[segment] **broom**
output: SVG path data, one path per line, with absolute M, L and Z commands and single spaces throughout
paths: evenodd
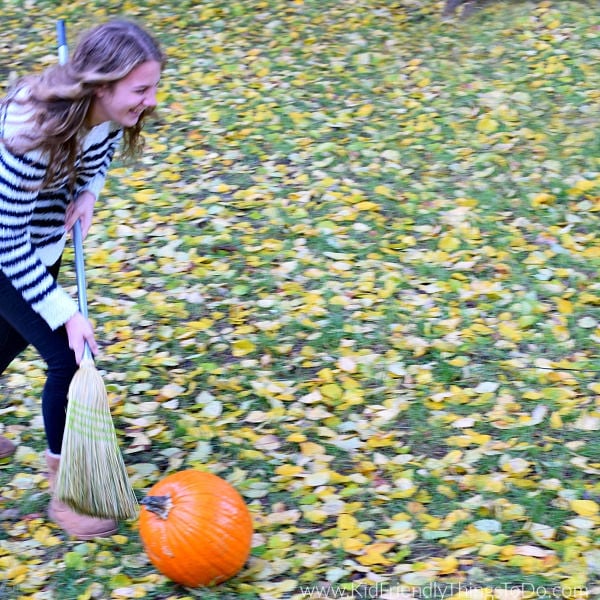
M 79 513 L 102 518 L 127 519 L 137 516 L 138 502 L 130 483 L 118 444 L 105 386 L 99 373 L 96 369 L 90 348 L 86 342 L 83 357 L 69 387 L 65 429 L 61 451 L 61 457 L 56 484 L 56 497 Z M 88 317 L 81 223 L 77 220 L 73 229 L 76 274 L 79 308 L 84 317 Z M 64 64 L 67 59 L 66 33 L 64 21 L 57 22 L 57 30 L 60 64 Z

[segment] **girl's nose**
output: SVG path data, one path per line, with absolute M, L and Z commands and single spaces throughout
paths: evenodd
M 145 98 L 144 103 L 147 107 L 152 107 L 152 108 L 157 106 L 157 101 L 156 92 L 157 91 L 153 90 L 147 93 Z

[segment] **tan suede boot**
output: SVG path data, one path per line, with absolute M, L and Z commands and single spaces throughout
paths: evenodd
M 10 440 L 4 436 L 0 436 L 0 459 L 6 458 L 10 456 L 14 453 L 16 449 L 16 445 Z
M 48 512 L 49 517 L 68 534 L 81 540 L 89 540 L 98 537 L 107 537 L 117 532 L 117 524 L 115 520 L 97 518 L 77 513 L 65 504 L 57 499 L 54 494 L 54 485 L 60 462 L 60 456 L 51 453 L 46 451 L 46 461 L 48 468 L 48 476 L 52 497 L 49 505 Z

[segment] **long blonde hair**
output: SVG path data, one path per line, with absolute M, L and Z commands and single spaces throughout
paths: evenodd
M 26 132 L 10 140 L 2 140 L 13 152 L 22 153 L 35 149 L 47 153 L 49 167 L 44 183 L 51 181 L 56 174 L 68 171 L 73 182 L 75 178 L 74 167 L 79 149 L 80 139 L 79 133 L 85 129 L 86 122 L 97 88 L 104 85 L 112 86 L 125 77 L 136 67 L 147 61 L 157 61 L 164 67 L 166 59 L 156 40 L 144 29 L 132 21 L 121 19 L 114 19 L 90 29 L 81 36 L 69 60 L 63 65 L 56 65 L 48 68 L 40 74 L 26 76 L 17 81 L 8 94 L 0 103 L 2 113 L 11 102 L 23 104 L 31 111 L 31 126 Z M 122 154 L 130 157 L 139 153 L 143 146 L 142 131 L 145 119 L 153 110 L 145 110 L 135 126 L 124 128 Z

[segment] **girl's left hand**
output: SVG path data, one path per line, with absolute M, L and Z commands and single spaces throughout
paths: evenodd
M 82 238 L 85 239 L 91 225 L 94 206 L 96 199 L 92 193 L 88 191 L 84 191 L 73 201 L 67 207 L 65 217 L 65 226 L 67 231 L 71 231 L 78 219 L 81 223 Z

